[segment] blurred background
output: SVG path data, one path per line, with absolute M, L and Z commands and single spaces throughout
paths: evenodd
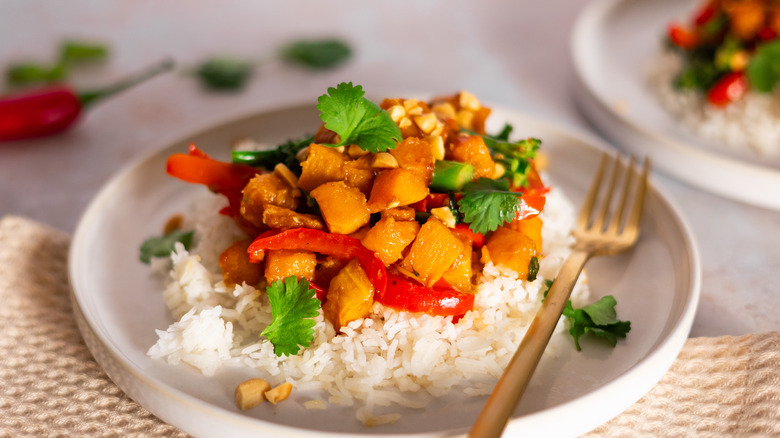
M 0 0 L 0 70 L 20 61 L 49 62 L 57 58 L 60 43 L 68 39 L 103 43 L 110 53 L 105 60 L 69 70 L 67 82 L 82 90 L 112 83 L 170 56 L 177 63 L 174 69 L 88 109 L 73 129 L 53 137 L 0 143 L 0 217 L 10 214 L 31 218 L 72 234 L 84 209 L 103 184 L 122 167 L 170 141 L 244 115 L 290 103 L 312 102 L 329 87 L 346 80 L 362 85 L 370 96 L 453 93 L 464 88 L 488 104 L 502 105 L 593 137 L 599 134 L 586 123 L 573 100 L 574 75 L 570 58 L 569 40 L 576 17 L 590 3 L 584 0 L 530 1 L 500 1 L 430 0 L 417 2 L 343 1 L 175 0 L 159 1 L 47 0 Z M 777 248 L 780 243 L 778 213 L 724 199 L 656 173 L 653 181 L 681 206 L 701 246 L 703 269 L 703 295 L 692 335 L 738 334 L 776 329 L 775 311 L 780 305 L 778 287 L 766 280 L 766 273 L 780 267 Z M 281 47 L 300 38 L 339 37 L 352 49 L 352 56 L 334 69 L 315 71 L 281 61 L 276 56 Z M 204 60 L 221 55 L 260 62 L 241 90 L 219 93 L 206 88 L 192 73 Z

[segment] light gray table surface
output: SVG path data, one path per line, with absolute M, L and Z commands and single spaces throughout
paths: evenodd
M 73 232 L 84 209 L 103 184 L 129 162 L 174 139 L 253 111 L 315 98 L 329 86 L 348 79 L 377 95 L 417 92 L 441 94 L 467 89 L 481 98 L 570 128 L 600 135 L 580 114 L 572 97 L 575 84 L 569 46 L 572 24 L 587 2 L 574 0 L 469 2 L 461 0 L 412 2 L 308 1 L 263 2 L 257 0 L 235 1 L 88 1 L 0 0 L 0 68 L 20 59 L 48 60 L 54 58 L 58 42 L 66 38 L 86 38 L 109 42 L 113 55 L 104 66 L 73 71 L 72 82 L 83 87 L 104 84 L 170 55 L 179 65 L 177 72 L 164 75 L 90 109 L 77 126 L 66 134 L 42 139 L 0 144 L 0 216 L 12 214 L 37 220 L 69 233 Z M 780 213 L 721 198 L 656 172 L 652 180 L 679 206 L 694 233 L 702 260 L 702 295 L 691 336 L 737 335 L 778 329 L 780 309 Z M 218 54 L 263 58 L 291 39 L 326 35 L 345 37 L 355 47 L 355 58 L 338 70 L 315 74 L 273 62 L 259 68 L 248 87 L 238 94 L 210 94 L 182 71 L 208 56 Z

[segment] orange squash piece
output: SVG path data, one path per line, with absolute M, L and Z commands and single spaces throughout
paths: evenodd
M 233 243 L 220 254 L 219 261 L 220 268 L 222 269 L 223 279 L 226 285 L 231 286 L 244 283 L 249 285 L 256 286 L 263 280 L 264 272 L 262 263 L 250 263 L 247 249 L 253 240 L 251 239 L 242 239 Z
M 410 171 L 423 180 L 426 186 L 430 185 L 433 175 L 435 159 L 431 145 L 427 140 L 414 137 L 409 137 L 400 143 L 393 149 L 388 152 L 398 161 L 400 167 Z
M 432 216 L 420 229 L 408 253 L 400 263 L 399 268 L 407 275 L 416 279 L 428 287 L 433 286 L 456 260 L 463 251 L 463 243 L 440 221 Z
M 465 134 L 461 134 L 453 138 L 447 149 L 446 154 L 447 159 L 474 165 L 474 179 L 483 178 L 490 178 L 494 175 L 496 166 L 490 154 L 490 150 L 486 146 L 482 137 L 469 135 Z
M 270 172 L 263 174 L 259 174 L 252 178 L 243 189 L 243 194 L 240 206 L 240 215 L 247 221 L 253 225 L 259 227 L 263 227 L 263 213 L 267 205 L 273 205 L 294 210 L 298 205 L 298 200 L 295 189 L 280 178 Z
M 306 160 L 301 163 L 302 171 L 301 175 L 298 180 L 298 186 L 302 189 L 308 192 L 327 182 L 338 181 L 343 178 L 343 165 L 349 160 L 344 154 L 333 148 L 312 143 L 308 148 L 308 155 Z
M 283 280 L 290 276 L 294 276 L 300 279 L 304 278 L 310 281 L 313 278 L 317 262 L 315 254 L 309 251 L 291 250 L 267 250 L 265 256 L 265 276 L 266 280 L 269 285 L 277 280 Z
M 542 249 L 542 237 L 541 233 L 543 222 L 538 216 L 532 218 L 520 220 L 515 220 L 506 225 L 506 227 L 522 233 L 534 241 L 536 252 L 540 253 Z
M 518 273 L 518 278 L 527 278 L 529 265 L 532 258 L 537 255 L 536 244 L 533 239 L 518 231 L 502 226 L 495 230 L 487 241 L 485 247 L 489 255 L 490 260 L 497 265 L 501 265 Z
M 362 244 L 368 249 L 375 252 L 382 262 L 387 266 L 395 262 L 401 258 L 402 252 L 415 238 L 421 226 L 415 221 L 398 221 L 391 217 L 384 217 L 377 222 L 365 235 L 361 240 Z
M 444 273 L 442 277 L 448 284 L 463 293 L 471 293 L 473 288 L 471 283 L 472 275 L 472 248 L 470 239 L 464 236 L 460 241 L 463 245 L 461 253 L 457 257 L 455 261 Z
M 360 318 L 365 318 L 371 313 L 374 301 L 373 299 L 375 291 L 368 277 L 356 259 L 352 259 L 330 282 L 325 303 L 322 305 L 324 317 L 333 324 L 337 331 L 350 322 Z
M 343 180 L 349 185 L 358 188 L 361 192 L 367 196 L 370 194 L 375 175 L 374 170 L 371 166 L 371 155 L 366 155 L 347 162 L 343 166 Z
M 412 204 L 423 199 L 428 195 L 429 191 L 423 180 L 408 170 L 399 168 L 382 171 L 378 174 L 374 182 L 369 199 L 368 205 L 371 212 L 378 212 L 385 209 Z
M 344 234 L 350 234 L 369 223 L 370 215 L 365 196 L 359 189 L 349 186 L 342 181 L 324 183 L 309 193 L 317 202 L 328 229 L 331 233 Z
M 267 205 L 263 213 L 263 221 L 269 228 L 276 229 L 286 229 L 303 227 L 320 230 L 324 230 L 325 226 L 318 216 L 296 212 L 296 211 L 272 205 Z

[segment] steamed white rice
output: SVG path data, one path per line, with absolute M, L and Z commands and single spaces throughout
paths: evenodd
M 679 120 L 682 124 L 702 137 L 717 141 L 736 151 L 751 151 L 767 156 L 780 154 L 780 88 L 769 94 L 749 92 L 741 99 L 728 105 L 724 108 L 719 108 L 709 105 L 703 93 L 690 90 L 677 90 L 672 83 L 683 67 L 681 54 L 666 50 L 661 50 L 649 66 L 647 71 L 649 84 L 663 106 Z
M 323 391 L 328 397 L 321 403 L 308 402 L 307 408 L 320 409 L 327 403 L 352 406 L 357 404 L 356 417 L 367 425 L 397 421 L 399 414 L 374 415 L 373 406 L 425 407 L 430 398 L 447 394 L 454 386 L 472 396 L 489 394 L 509 361 L 541 304 L 545 280 L 555 277 L 572 244 L 573 207 L 561 193 L 554 189 L 549 193 L 543 215 L 543 254 L 537 279 L 532 282 L 517 279 L 517 274 L 488 263 L 478 278 L 474 309 L 453 325 L 452 318 L 399 312 L 376 303 L 372 317 L 353 321 L 338 335 L 321 314 L 316 319 L 315 336 L 311 345 L 296 356 L 276 357 L 272 345 L 258 335 L 272 320 L 267 295 L 248 285 L 228 287 L 223 283 L 218 261 L 219 253 L 242 234 L 230 219 L 216 214 L 223 199 L 211 194 L 198 202 L 184 227 L 195 229 L 195 245 L 189 252 L 180 243 L 170 259 L 155 259 L 154 269 L 165 277 L 164 299 L 176 321 L 165 330 L 156 330 L 160 340 L 147 351 L 152 358 L 165 358 L 170 364 L 187 363 L 209 376 L 223 367 L 248 367 L 257 369 L 273 383 L 291 381 L 296 391 Z M 586 304 L 587 292 L 583 275 L 573 293 L 572 300 L 577 307 Z M 566 336 L 563 322 L 559 322 L 555 336 Z M 551 347 L 545 354 L 556 354 Z

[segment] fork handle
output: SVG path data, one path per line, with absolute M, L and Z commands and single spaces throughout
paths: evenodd
M 575 249 L 566 260 L 513 357 L 472 427 L 468 436 L 474 438 L 499 437 L 502 433 L 508 420 L 524 392 L 556 326 L 573 288 L 590 254 L 587 250 Z

